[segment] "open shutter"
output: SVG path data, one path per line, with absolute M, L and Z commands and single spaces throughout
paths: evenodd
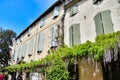
M 60 16 L 59 15 L 59 7 L 58 6 L 54 8 L 53 14 L 53 18 Z
M 95 16 L 94 20 L 95 20 L 96 31 L 97 35 L 102 34 L 104 33 L 102 21 L 101 17 L 101 13 L 99 13 Z
M 73 40 L 74 44 L 75 45 L 81 44 L 80 43 L 80 25 L 78 24 L 74 24 L 73 27 L 73 38 L 74 42 Z
M 26 44 L 24 44 L 22 48 L 22 57 L 24 58 L 25 57 L 26 49 Z
M 58 38 L 57 40 L 58 36 L 58 26 L 54 26 L 52 27 L 51 38 L 51 47 L 55 47 L 58 46 Z
M 38 43 L 38 48 L 37 52 L 41 52 L 43 48 L 43 32 L 39 34 Z
M 32 55 L 33 51 L 34 40 L 32 39 L 31 38 L 29 45 L 29 51 L 28 55 Z
M 105 11 L 101 12 L 102 20 L 105 34 L 114 32 L 113 27 L 112 18 L 111 20 L 110 10 Z
M 69 44 L 71 48 L 73 45 L 73 27 L 72 25 L 69 29 Z

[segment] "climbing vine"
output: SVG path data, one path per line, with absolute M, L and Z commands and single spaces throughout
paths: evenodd
M 112 48 L 116 48 L 114 47 L 118 44 L 120 44 L 120 31 L 117 32 L 109 34 L 102 34 L 98 36 L 95 38 L 95 42 L 88 41 L 85 43 L 78 45 L 72 47 L 72 48 L 65 46 L 62 47 L 57 50 L 51 52 L 53 53 L 40 60 L 28 63 L 27 63 L 16 65 L 9 66 L 4 69 L 9 72 L 14 72 L 22 70 L 30 70 L 39 65 L 46 65 L 45 70 L 47 74 L 47 79 L 52 80 L 68 80 L 68 72 L 66 68 L 65 69 L 65 64 L 63 60 L 63 59 L 68 58 L 72 58 L 77 57 L 82 58 L 80 57 L 90 56 L 96 60 L 96 61 L 101 60 L 104 58 L 104 54 L 105 50 L 111 49 Z

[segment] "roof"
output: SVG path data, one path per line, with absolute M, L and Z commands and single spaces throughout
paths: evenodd
M 17 39 L 21 37 L 21 35 L 22 35 L 27 31 L 29 31 L 27 30 L 39 21 L 39 20 L 51 12 L 54 8 L 55 7 L 61 4 L 62 4 L 61 0 L 58 0 L 52 5 L 44 12 L 34 21 L 24 30 L 15 38 Z

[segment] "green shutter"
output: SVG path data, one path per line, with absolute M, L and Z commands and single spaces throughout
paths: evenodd
M 69 29 L 69 44 L 71 48 L 73 45 L 73 27 L 72 25 Z
M 74 44 L 75 45 L 81 44 L 80 43 L 80 25 L 78 24 L 74 24 L 73 27 L 73 38 L 74 42 L 73 40 Z
M 21 56 L 20 51 L 20 46 L 18 49 L 18 53 L 17 57 L 19 60 Z
M 59 7 L 58 6 L 54 8 L 53 14 L 53 18 L 57 17 L 58 15 L 59 17 Z
M 38 51 L 37 49 L 38 52 L 42 51 L 43 47 L 43 32 L 39 34 L 38 43 Z
M 103 34 L 104 30 L 103 32 L 103 26 L 101 17 L 101 13 L 99 13 L 95 16 L 94 20 L 95 20 L 96 31 L 97 35 L 102 34 Z
M 57 40 L 58 36 L 58 26 L 54 26 L 52 27 L 51 36 L 51 47 L 55 47 L 58 46 L 58 38 Z
M 101 12 L 102 20 L 104 28 L 104 30 L 105 34 L 114 32 L 113 27 L 112 18 L 111 20 L 110 10 L 105 11 Z
M 71 26 L 69 30 L 69 37 L 70 47 L 72 47 L 72 46 L 80 44 L 80 25 L 79 24 L 75 24 Z
M 29 45 L 29 51 L 28 55 L 32 55 L 33 51 L 34 41 L 35 40 L 31 39 Z
M 26 49 L 26 45 L 25 43 L 22 47 L 22 57 L 25 57 Z

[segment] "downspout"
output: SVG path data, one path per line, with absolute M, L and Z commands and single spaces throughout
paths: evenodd
M 60 1 L 63 3 L 63 8 L 64 12 L 61 20 L 62 22 L 62 47 L 64 44 L 64 26 L 66 13 L 65 5 L 65 1 L 63 0 Z

